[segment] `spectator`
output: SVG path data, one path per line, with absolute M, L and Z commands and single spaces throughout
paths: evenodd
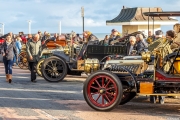
M 37 34 L 32 38 L 34 39 L 30 39 L 26 45 L 27 54 L 28 58 L 29 66 L 31 73 L 31 82 L 37 82 L 35 81 L 36 79 L 36 70 L 35 72 L 36 64 L 38 63 L 40 52 L 41 45 L 41 41 L 39 39 L 39 34 Z
M 53 37 L 50 39 L 56 41 L 57 36 L 58 36 L 56 32 Z
M 22 47 L 21 43 L 22 39 L 19 37 L 17 37 L 16 40 L 15 44 L 17 49 L 17 56 L 20 52 Z M 14 64 L 12 65 L 14 66 L 18 65 L 18 60 L 17 62 L 16 56 L 14 56 L 13 61 Z
M 41 40 L 41 42 L 45 41 L 47 38 L 47 34 L 48 34 L 45 30 L 44 35 Z
M 38 32 L 39 36 L 39 40 L 42 40 L 42 34 L 40 30 Z
M 28 34 L 27 42 L 28 41 L 32 39 L 32 35 L 30 34 Z
M 3 57 L 4 66 L 5 66 L 6 81 L 10 83 L 12 82 L 12 72 L 13 58 L 15 53 L 16 58 L 17 60 L 17 50 L 15 44 L 12 40 L 11 36 L 9 34 L 6 38 L 6 43 L 5 41 L 1 47 L 2 49 L 1 48 L 1 53 Z

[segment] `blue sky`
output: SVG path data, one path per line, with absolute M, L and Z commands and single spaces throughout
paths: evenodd
M 72 30 L 78 33 L 82 33 L 82 26 L 81 7 L 84 6 L 85 12 L 84 10 L 85 18 L 85 30 L 89 30 L 95 33 L 109 33 L 113 27 L 121 31 L 121 26 L 106 26 L 106 20 L 110 20 L 114 18 L 118 15 L 121 10 L 123 5 L 127 7 L 161 7 L 165 11 L 178 11 L 180 7 L 180 0 L 123 0 L 0 0 L 0 23 L 5 23 L 5 33 L 12 31 L 13 33 L 17 33 L 20 31 L 24 31 L 24 33 L 28 33 L 28 24 L 27 20 L 32 20 L 31 30 L 33 34 L 40 30 L 44 32 L 45 30 L 51 33 L 58 32 L 58 24 L 61 20 L 62 28 L 62 33 L 72 32 Z M 165 30 L 172 29 L 172 26 L 163 26 L 162 29 Z

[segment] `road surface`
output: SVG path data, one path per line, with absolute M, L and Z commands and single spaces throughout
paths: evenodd
M 144 97 L 135 98 L 134 100 L 122 106 L 119 106 L 115 109 L 109 112 L 99 112 L 92 109 L 87 105 L 83 97 L 82 91 L 84 79 L 86 78 L 74 76 L 69 76 L 65 78 L 63 82 L 55 83 L 50 83 L 46 81 L 40 77 L 37 78 L 37 83 L 30 82 L 30 74 L 28 70 L 22 70 L 17 67 L 13 67 L 13 82 L 10 84 L 5 81 L 4 67 L 2 63 L 0 63 L 0 120 L 61 120 L 131 120 L 129 119 L 138 120 L 180 120 L 180 99 L 166 99 L 165 103 L 164 105 L 156 104 L 150 104 L 148 98 Z

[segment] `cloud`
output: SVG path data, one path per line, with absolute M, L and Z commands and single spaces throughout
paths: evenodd
M 180 5 L 180 1 L 174 0 L 168 1 L 170 0 L 153 0 L 149 1 L 139 0 L 128 2 L 130 1 L 124 0 L 68 0 L 13 0 L 0 0 L 1 4 L 0 5 L 1 10 L 0 13 L 1 17 L 0 22 L 5 23 L 6 30 L 8 30 L 4 32 L 15 30 L 14 32 L 18 32 L 19 28 L 23 31 L 27 32 L 27 27 L 28 25 L 27 20 L 32 20 L 32 32 L 36 32 L 40 29 L 54 32 L 58 30 L 57 27 L 60 20 L 62 23 L 62 30 L 66 32 L 70 30 L 81 31 L 82 26 L 81 7 L 84 6 L 84 10 L 85 18 L 84 20 L 85 28 L 93 31 L 106 32 L 110 30 L 116 26 L 106 26 L 106 20 L 110 20 L 114 18 L 119 14 L 121 10 L 123 5 L 126 7 L 155 7 L 159 6 L 165 11 L 178 11 Z M 120 28 L 120 25 L 115 27 Z M 11 7 L 7 7 L 8 4 Z
M 62 16 L 58 16 L 54 15 L 56 16 L 51 15 L 46 18 L 48 19 L 54 19 L 59 20 L 64 18 Z

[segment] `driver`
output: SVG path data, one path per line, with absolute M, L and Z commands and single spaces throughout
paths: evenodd
M 85 41 L 80 51 L 78 58 L 79 60 L 82 59 L 83 59 L 85 53 L 88 45 L 98 44 L 99 43 L 99 39 L 89 31 L 84 31 L 83 34 Z
M 84 37 L 86 42 L 91 41 L 99 40 L 98 41 L 100 40 L 93 34 L 89 31 L 84 31 L 83 34 Z

